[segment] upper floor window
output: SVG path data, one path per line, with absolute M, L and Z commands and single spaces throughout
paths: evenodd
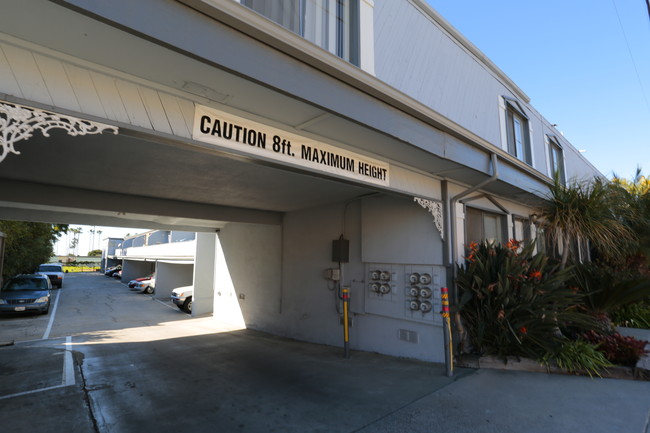
M 530 140 L 530 131 L 529 120 L 521 106 L 515 100 L 506 99 L 505 113 L 507 144 L 507 152 L 530 165 L 532 165 L 532 156 Z
M 240 0 L 242 4 L 301 36 L 324 49 L 358 66 L 359 62 L 359 0 Z
M 562 147 L 556 137 L 547 135 L 548 148 L 549 152 L 549 163 L 550 175 L 553 177 L 557 176 L 559 181 L 564 185 L 566 180 L 565 175 L 563 153 Z

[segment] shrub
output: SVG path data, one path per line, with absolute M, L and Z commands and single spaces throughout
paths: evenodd
M 611 362 L 615 364 L 627 366 L 635 366 L 640 357 L 646 352 L 645 349 L 646 342 L 630 337 L 623 336 L 619 333 L 615 333 L 610 335 L 604 335 L 591 330 L 584 334 L 584 338 L 591 343 L 595 344 L 600 352 Z
M 542 363 L 550 367 L 552 363 L 569 372 L 585 372 L 592 378 L 594 374 L 599 376 L 602 370 L 612 366 L 612 363 L 607 359 L 603 353 L 599 351 L 596 345 L 583 340 L 568 340 L 563 342 L 557 351 L 544 355 L 541 359 Z
M 632 272 L 619 270 L 600 262 L 594 263 L 579 264 L 574 267 L 573 274 L 569 284 L 579 288 L 584 296 L 584 304 L 592 313 L 611 313 L 625 306 L 641 301 L 650 297 L 650 280 Z
M 584 331 L 595 327 L 595 320 L 578 307 L 581 296 L 565 284 L 570 275 L 570 269 L 561 270 L 543 254 L 533 254 L 534 244 L 521 249 L 518 242 L 512 241 L 505 245 L 487 243 L 471 244 L 465 266 L 458 268 L 457 285 L 460 296 L 459 308 L 471 342 L 475 350 L 481 354 L 492 354 L 504 358 L 509 355 L 524 356 L 538 359 L 550 353 L 556 353 L 561 347 L 565 339 L 560 332 L 561 328 L 568 325 Z
M 611 313 L 610 314 L 611 319 L 617 326 L 621 326 L 646 329 L 650 329 L 650 302 L 646 301 L 627 305 Z

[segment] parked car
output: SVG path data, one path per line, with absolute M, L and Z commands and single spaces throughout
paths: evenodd
M 109 277 L 113 277 L 115 273 L 122 270 L 122 266 L 120 265 L 115 265 L 117 266 L 109 267 L 104 273 L 105 275 Z
M 23 274 L 11 278 L 0 288 L 0 312 L 39 312 L 43 314 L 47 314 L 50 307 L 51 290 L 52 286 L 48 277 L 41 274 Z
M 179 307 L 183 311 L 187 313 L 192 313 L 192 308 L 193 286 L 191 285 L 189 286 L 179 287 L 172 290 L 171 301 Z
M 138 282 L 133 289 L 146 294 L 153 294 L 155 290 L 155 277 L 147 280 L 143 280 Z
M 63 265 L 56 263 L 49 264 L 43 264 L 39 265 L 38 272 L 40 274 L 42 274 L 48 277 L 52 285 L 57 287 L 61 288 L 63 284 L 64 276 Z
M 128 287 L 131 288 L 135 288 L 136 284 L 141 281 L 148 280 L 155 278 L 155 273 L 153 273 L 145 277 L 143 277 L 137 278 L 130 281 L 129 280 Z
M 114 272 L 112 276 L 117 279 L 121 279 L 122 275 L 122 270 L 118 270 L 117 272 Z

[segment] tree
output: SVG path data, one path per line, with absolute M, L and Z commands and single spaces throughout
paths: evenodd
M 69 230 L 69 231 L 73 233 L 73 238 L 70 245 L 72 252 L 75 256 L 77 255 L 77 251 L 79 244 L 79 236 L 83 231 L 81 227 L 76 227 L 78 228 L 73 228 Z
M 94 249 L 96 250 L 89 251 L 88 254 L 89 257 L 101 257 L 102 255 L 102 250 L 98 249 Z
M 68 226 L 66 225 L 31 222 L 5 221 L 0 221 L 0 231 L 6 234 L 5 257 L 2 279 L 21 273 L 30 273 L 36 271 L 39 264 L 48 262 L 53 253 L 53 244 L 62 234 L 67 232 Z
M 605 181 L 598 179 L 586 182 L 573 181 L 564 186 L 556 175 L 553 183 L 550 187 L 545 201 L 538 209 L 540 223 L 550 240 L 561 253 L 561 267 L 565 268 L 569 258 L 572 244 L 581 240 L 587 241 L 603 256 L 615 256 L 624 255 L 637 238 L 633 230 L 626 222 L 635 219 L 635 211 L 627 204 L 624 196 L 620 194 L 620 189 Z
M 638 241 L 635 252 L 638 260 L 650 265 L 650 179 L 642 174 L 641 168 L 637 168 L 635 176 L 630 180 L 620 178 L 615 176 L 612 181 L 614 185 L 618 188 L 626 203 L 630 208 L 630 214 L 634 217 L 628 219 L 626 222 L 637 236 Z

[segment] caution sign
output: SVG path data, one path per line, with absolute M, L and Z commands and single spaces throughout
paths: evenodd
M 389 164 L 366 156 L 314 140 L 208 107 L 196 104 L 192 138 L 196 140 L 236 150 L 255 156 L 272 159 L 287 164 L 309 168 L 337 176 L 385 186 L 389 186 Z

